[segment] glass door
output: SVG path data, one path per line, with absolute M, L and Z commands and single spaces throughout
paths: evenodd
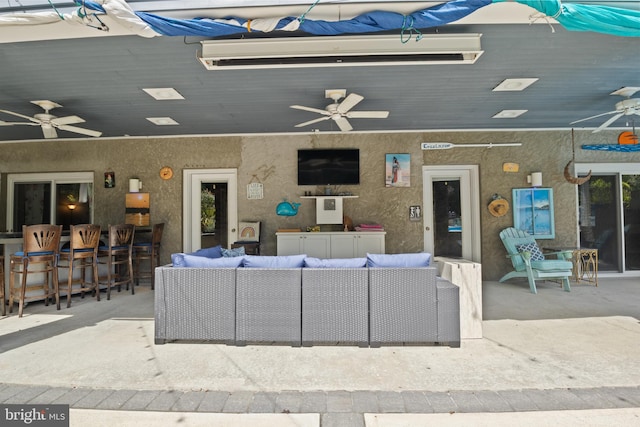
M 204 248 L 220 245 L 227 249 L 229 242 L 227 232 L 227 214 L 228 210 L 227 201 L 227 183 L 221 183 L 201 182 L 201 205 L 200 209 L 201 239 L 201 246 Z
M 226 248 L 237 239 L 237 169 L 184 169 L 183 174 L 184 197 L 183 204 L 183 252 L 191 252 L 201 248 L 219 245 Z
M 434 255 L 456 258 L 462 258 L 462 216 L 461 205 L 460 182 L 459 178 L 451 180 L 434 180 L 432 188 L 433 192 L 434 232 Z
M 424 250 L 434 256 L 454 258 L 460 258 L 480 263 L 481 258 L 480 231 L 479 188 L 478 169 L 477 165 L 439 165 L 437 166 L 423 166 Z
M 585 176 L 585 169 L 594 170 L 591 179 L 578 187 L 580 246 L 582 247 L 598 249 L 598 270 L 604 272 L 627 272 L 640 270 L 640 175 L 635 173 L 640 166 L 631 164 L 619 165 L 597 164 L 593 165 L 581 165 L 581 174 Z

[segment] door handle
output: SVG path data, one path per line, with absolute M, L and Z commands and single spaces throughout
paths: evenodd
M 428 226 L 426 226 L 425 229 L 426 231 L 430 231 L 430 227 Z

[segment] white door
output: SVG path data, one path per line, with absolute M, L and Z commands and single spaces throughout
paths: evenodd
M 444 165 L 442 166 L 423 166 L 424 250 L 434 256 L 457 258 L 480 262 L 481 258 L 479 192 L 478 165 Z
M 222 212 L 227 211 L 223 218 L 218 215 L 219 224 L 215 231 L 222 234 L 217 241 L 225 242 L 223 246 L 228 248 L 230 244 L 237 241 L 237 169 L 184 169 L 183 174 L 183 252 L 191 252 L 201 248 L 203 240 L 209 232 L 203 234 L 201 208 L 201 201 L 203 186 L 213 188 L 218 184 L 225 187 L 223 194 L 224 200 L 219 201 L 225 208 Z

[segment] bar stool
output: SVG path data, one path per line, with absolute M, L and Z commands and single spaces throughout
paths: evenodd
M 6 316 L 6 310 L 5 289 L 4 268 L 4 257 L 0 255 L 0 294 L 2 305 L 2 316 Z
M 97 258 L 101 229 L 100 225 L 88 224 L 70 225 L 70 244 L 68 248 L 64 247 L 60 250 L 59 257 L 58 268 L 65 268 L 68 270 L 67 285 L 67 308 L 71 307 L 71 299 L 73 284 L 78 282 L 77 290 L 81 291 L 81 298 L 84 298 L 84 293 L 90 291 L 95 293 L 98 302 L 100 299 L 100 293 L 98 277 L 98 258 Z M 74 272 L 80 268 L 80 279 L 74 280 Z M 87 281 L 86 270 L 91 268 L 91 281 Z M 60 288 L 58 288 L 58 296 L 60 293 Z M 59 296 L 57 299 L 59 303 Z
M 155 280 L 155 267 L 158 267 L 160 263 L 160 252 L 162 236 L 164 227 L 164 223 L 158 223 L 153 226 L 152 237 L 151 242 L 135 242 L 133 248 L 133 254 L 135 261 L 134 275 L 136 283 L 136 285 L 139 285 L 139 279 L 150 278 L 151 282 L 151 289 L 154 290 Z M 149 260 L 149 270 L 140 270 L 140 263 L 145 260 Z
M 117 286 L 119 292 L 122 285 L 131 286 L 132 294 L 135 294 L 134 287 L 132 257 L 132 252 L 135 230 L 135 226 L 131 224 L 119 224 L 115 225 L 109 225 L 108 232 L 108 246 L 99 246 L 98 253 L 99 263 L 107 265 L 107 280 L 105 284 L 107 288 L 107 300 L 110 300 L 111 286 Z
M 55 295 L 57 307 L 59 308 L 58 283 L 58 278 L 56 264 L 62 231 L 62 225 L 41 224 L 43 225 L 23 225 L 23 250 L 10 255 L 10 269 L 9 312 L 12 312 L 14 300 L 18 298 L 19 306 L 19 318 L 23 315 L 24 303 L 32 300 L 41 299 L 44 295 L 45 305 L 49 305 L 49 298 Z M 36 273 L 44 273 L 45 276 L 43 282 L 34 284 L 27 284 L 27 277 Z M 27 295 L 30 291 L 43 291 L 41 295 Z M 21 275 L 21 282 L 16 285 L 16 275 Z M 53 290 L 49 284 L 50 276 L 53 284 Z

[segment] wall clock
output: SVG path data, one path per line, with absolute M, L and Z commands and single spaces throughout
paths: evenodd
M 168 180 L 172 178 L 173 176 L 173 171 L 171 167 L 167 166 L 160 168 L 160 177 L 164 180 Z

